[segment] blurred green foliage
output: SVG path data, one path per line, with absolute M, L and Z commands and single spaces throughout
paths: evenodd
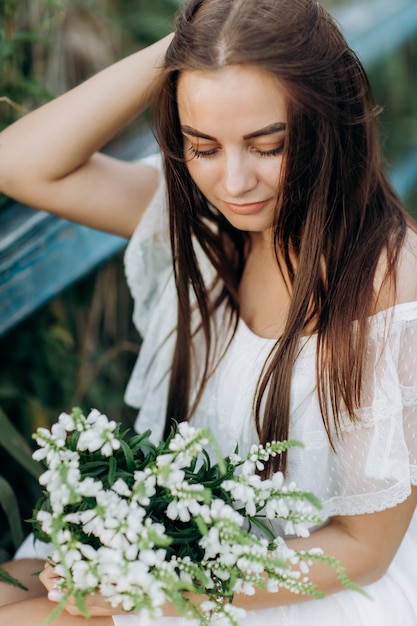
M 10 557 L 29 528 L 20 521 L 29 518 L 40 492 L 31 467 L 32 432 L 39 426 L 49 426 L 61 412 L 79 404 L 86 410 L 95 406 L 130 426 L 136 414 L 123 404 L 123 392 L 139 348 L 140 340 L 131 325 L 131 303 L 124 280 L 122 259 L 118 256 L 38 312 L 0 340 L 0 563 Z M 146 45 L 169 32 L 174 14 L 178 8 L 178 0 L 138 1 L 124 0 L 0 0 L 0 127 L 5 127 L 20 115 L 83 80 L 117 58 Z M 21 438 L 11 437 L 10 432 L 21 432 Z
M 114 3 L 113 12 L 113 16 L 125 38 L 126 36 L 130 42 L 130 46 L 136 50 L 138 45 L 149 45 L 164 35 L 168 34 L 172 30 L 173 18 L 182 0 L 165 0 L 161 1 L 139 0 L 119 0 Z M 127 51 L 127 47 L 124 43 L 124 51 Z
M 391 172 L 409 154 L 417 149 L 417 83 L 416 79 L 417 63 L 417 37 L 413 37 L 394 55 L 382 59 L 370 70 L 369 74 L 375 95 L 376 101 L 383 109 L 380 118 L 380 128 L 383 151 L 387 171 Z M 404 201 L 406 208 L 415 219 L 417 219 L 417 179 L 414 189 Z
M 57 3 L 53 0 L 38 3 L 37 19 L 35 24 L 31 18 L 32 13 L 29 9 L 29 1 L 0 0 L 0 61 L 1 65 L 0 80 L 0 130 L 16 119 L 17 116 L 26 110 L 29 103 L 35 105 L 49 98 L 49 93 L 41 79 L 40 67 L 43 50 L 48 47 L 50 31 L 53 27 L 52 12 Z
M 123 392 L 141 342 L 131 324 L 131 300 L 124 282 L 122 259 L 120 255 L 38 312 L 0 340 L 0 445 L 1 475 L 7 479 L 7 486 L 0 478 L 0 562 L 10 556 L 29 527 L 20 523 L 29 516 L 40 491 L 30 462 L 31 434 L 37 427 L 50 425 L 61 411 L 77 405 L 86 410 L 94 406 L 130 426 L 136 414 L 123 405 Z M 150 43 L 169 32 L 173 17 L 181 0 L 0 0 L 0 127 L 7 125 L 24 109 L 32 109 L 50 97 L 71 87 L 113 60 Z M 370 77 L 378 102 L 384 109 L 380 121 L 387 167 L 402 159 L 417 142 L 417 84 L 415 80 L 417 43 L 415 39 L 370 70 Z M 326 0 L 324 4 L 328 8 L 348 0 Z M 417 203 L 417 194 L 406 201 L 411 211 Z

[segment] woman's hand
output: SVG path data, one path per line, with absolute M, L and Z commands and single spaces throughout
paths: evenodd
M 85 601 L 90 617 L 106 617 L 126 613 L 121 609 L 112 607 L 108 601 L 99 593 L 87 595 Z M 58 582 L 61 578 L 50 565 L 46 564 L 39 576 L 41 581 L 48 591 L 48 599 L 53 602 L 58 602 L 64 597 L 65 592 L 58 590 L 56 586 Z M 70 597 L 66 603 L 65 610 L 73 616 L 81 616 L 82 614 L 78 608 L 73 597 Z M 195 604 L 200 604 L 210 598 L 201 594 L 186 593 L 185 595 L 189 600 Z M 164 616 L 177 617 L 178 613 L 173 604 L 167 601 L 163 608 Z
M 88 612 L 91 617 L 104 617 L 124 613 L 121 609 L 112 607 L 108 601 L 99 593 L 91 594 L 85 597 L 85 602 Z M 61 578 L 50 565 L 46 564 L 39 577 L 41 581 L 48 591 L 48 599 L 53 602 L 59 602 L 66 593 L 57 589 L 56 584 Z M 72 595 L 66 603 L 65 610 L 73 616 L 81 616 L 82 614 L 78 608 Z

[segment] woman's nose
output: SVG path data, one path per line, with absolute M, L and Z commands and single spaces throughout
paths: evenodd
M 258 183 L 258 179 L 255 167 L 251 162 L 250 155 L 231 154 L 226 160 L 223 172 L 223 186 L 226 193 L 230 199 L 235 199 L 243 196 L 254 189 Z

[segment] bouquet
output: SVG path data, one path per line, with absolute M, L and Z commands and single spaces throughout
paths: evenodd
M 156 446 L 151 443 L 149 431 L 131 437 L 116 423 L 95 409 L 86 417 L 77 407 L 71 414 L 62 413 L 50 430 L 39 428 L 34 437 L 39 446 L 33 457 L 48 467 L 39 479 L 45 490 L 32 519 L 35 538 L 52 543 L 51 562 L 61 578 L 57 587 L 66 593 L 50 617 L 51 622 L 63 609 L 72 594 L 80 611 L 88 617 L 85 595 L 99 591 L 112 606 L 152 619 L 161 615 L 164 602 L 171 601 L 180 615 L 196 619 L 201 626 L 210 623 L 214 615 L 227 625 L 236 626 L 243 611 L 230 603 L 236 593 L 253 594 L 257 586 L 274 593 L 281 587 L 318 598 L 320 594 L 308 578 L 309 567 L 313 561 L 325 561 L 334 567 L 345 585 L 352 587 L 339 563 L 317 550 L 298 552 L 289 549 L 284 540 L 274 534 L 273 523 L 279 520 L 287 534 L 309 535 L 308 527 L 320 523 L 317 512 L 320 505 L 315 497 L 284 481 L 282 472 L 263 480 L 258 473 L 269 458 L 299 444 L 289 441 L 253 446 L 245 460 L 237 453 L 223 459 L 210 432 L 181 422 L 168 439 Z M 202 602 L 196 605 L 188 599 L 186 591 L 201 594 Z

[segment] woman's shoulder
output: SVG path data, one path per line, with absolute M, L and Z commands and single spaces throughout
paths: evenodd
M 161 153 L 156 153 L 142 158 L 137 162 L 142 166 L 149 168 L 156 172 L 157 180 L 156 186 L 143 214 L 132 235 L 131 240 L 128 246 L 128 251 L 137 248 L 138 243 L 150 239 L 160 230 L 165 230 L 167 214 L 165 181 L 163 171 L 163 165 Z
M 376 301 L 374 312 L 377 315 L 387 310 L 402 309 L 404 305 L 411 305 L 405 308 L 412 308 L 413 302 L 417 306 L 417 232 L 410 228 L 408 228 L 403 242 L 399 251 L 394 270 L 389 267 L 389 262 L 387 252 L 382 253 L 375 276 L 374 286 L 376 295 Z
M 408 228 L 406 236 L 400 254 L 398 268 L 396 286 L 396 304 L 417 301 L 417 231 Z

